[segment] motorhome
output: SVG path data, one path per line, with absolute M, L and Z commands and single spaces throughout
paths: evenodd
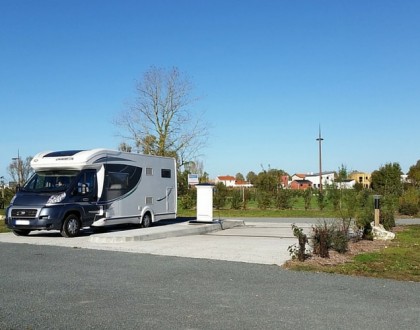
M 104 149 L 95 149 L 91 150 L 75 150 L 38 153 L 30 162 L 35 174 L 18 190 L 6 212 L 6 224 L 16 235 L 25 236 L 34 230 L 59 230 L 64 238 L 77 236 L 81 228 L 88 227 L 99 229 L 110 225 L 125 224 L 137 224 L 143 227 L 148 227 L 159 220 L 176 218 L 177 206 L 177 192 L 176 163 L 174 158 L 137 154 Z

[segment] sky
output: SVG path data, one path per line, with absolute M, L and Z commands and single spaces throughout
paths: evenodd
M 114 121 L 135 98 L 135 84 L 150 67 L 177 68 L 191 79 L 194 87 L 193 94 L 199 98 L 191 110 L 202 115 L 210 130 L 208 141 L 199 158 L 210 178 L 272 168 L 285 170 L 288 174 L 319 172 L 317 136 L 322 129 L 322 171 L 337 171 L 342 165 L 348 170 L 371 172 L 390 162 L 398 162 L 404 173 L 420 159 L 418 144 L 420 139 L 420 1 L 356 0 L 312 0 L 308 1 L 274 0 L 46 0 L 0 0 L 0 94 L 1 130 L 0 175 L 8 179 L 7 166 L 18 156 L 25 158 L 42 151 L 55 150 L 103 148 L 116 149 L 123 140 Z

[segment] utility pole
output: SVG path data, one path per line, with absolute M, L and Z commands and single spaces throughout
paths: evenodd
M 321 193 L 322 189 L 322 143 L 323 139 L 321 136 L 321 129 L 319 124 L 319 137 L 315 140 L 319 142 L 319 181 L 320 181 L 319 186 L 319 190 Z
M 16 157 L 12 158 L 12 160 L 16 161 L 16 168 L 17 172 L 18 180 L 17 184 L 20 185 L 21 183 L 21 172 L 22 166 L 20 158 L 19 149 L 18 150 L 18 155 L 17 159 Z

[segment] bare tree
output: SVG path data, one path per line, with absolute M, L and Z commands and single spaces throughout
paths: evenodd
M 203 121 L 200 113 L 193 111 L 191 107 L 196 100 L 192 95 L 193 85 L 186 75 L 180 73 L 177 68 L 167 69 L 151 67 L 143 76 L 136 86 L 137 98 L 135 102 L 115 120 L 115 124 L 122 130 L 122 136 L 132 144 L 135 151 L 155 155 L 176 157 L 180 167 L 186 162 L 196 158 L 200 150 L 204 146 L 208 132 L 207 126 Z
M 18 157 L 11 162 L 8 167 L 8 172 L 11 177 L 12 177 L 13 181 L 17 183 L 19 185 L 23 185 L 28 179 L 32 173 L 33 171 L 30 165 L 30 163 L 32 159 L 32 157 L 28 157 L 24 160 L 23 160 L 19 157 Z

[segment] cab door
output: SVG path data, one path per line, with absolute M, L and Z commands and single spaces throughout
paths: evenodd
M 82 221 L 84 226 L 92 224 L 95 218 L 95 215 L 99 213 L 99 207 L 97 203 L 97 190 L 98 192 L 97 181 L 96 170 L 91 169 L 87 170 L 83 170 L 80 175 L 77 182 L 75 190 L 75 202 L 81 207 L 82 211 Z

